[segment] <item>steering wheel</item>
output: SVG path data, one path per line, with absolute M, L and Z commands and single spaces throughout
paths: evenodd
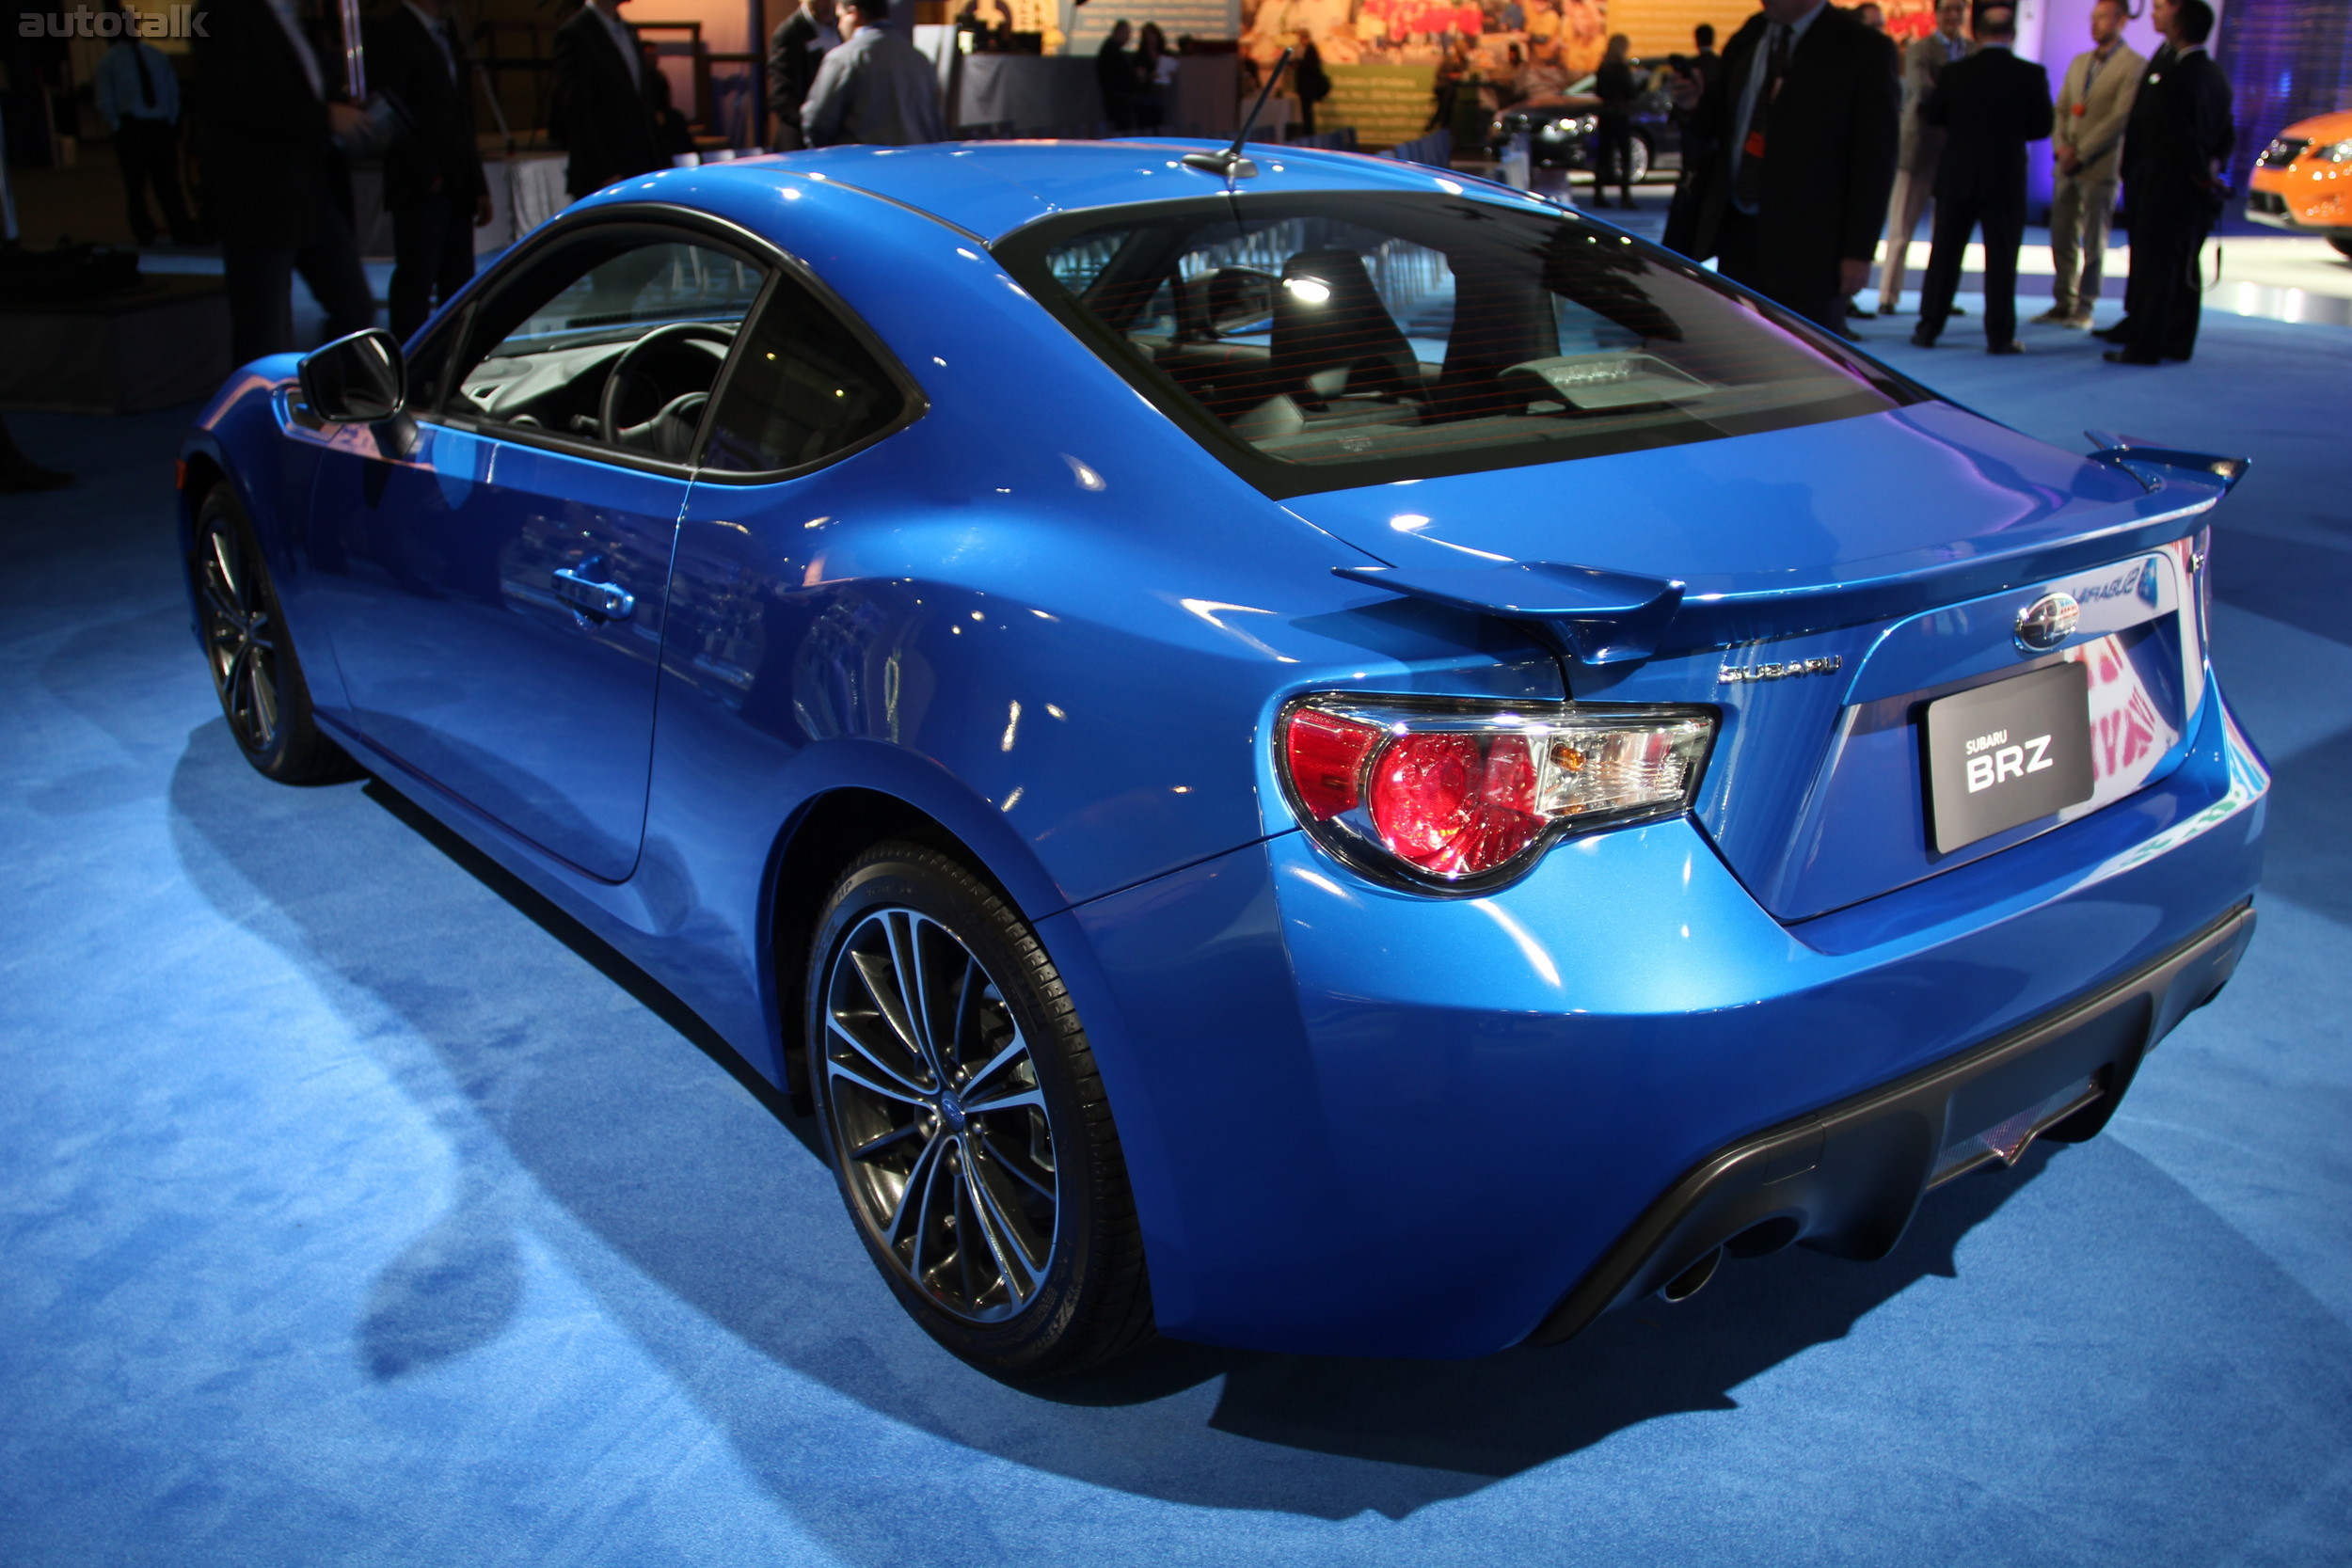
M 624 436 L 643 437 L 649 430 L 655 433 L 654 446 L 671 457 L 684 454 L 666 450 L 675 443 L 674 433 L 681 429 L 689 441 L 708 396 L 707 389 L 686 393 L 668 401 L 651 420 L 625 429 L 618 422 L 621 388 L 636 361 L 650 349 L 667 344 L 700 340 L 731 346 L 734 334 L 725 327 L 704 322 L 681 322 L 663 325 L 641 337 L 612 362 L 599 399 L 599 432 L 606 445 L 638 445 Z

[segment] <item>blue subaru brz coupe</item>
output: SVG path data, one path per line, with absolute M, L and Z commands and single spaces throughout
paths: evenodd
M 2226 981 L 2250 936 L 2267 780 L 2206 662 L 2208 515 L 2243 464 L 2107 438 L 2075 456 L 1962 409 L 1690 262 L 1569 210 L 1440 171 L 1361 157 L 1149 141 L 839 150 L 661 173 L 600 192 L 524 239 L 405 346 L 379 331 L 240 370 L 186 441 L 180 483 L 193 614 L 233 736 L 263 775 L 293 783 L 365 768 L 609 940 L 817 1117 L 852 1222 L 905 1309 L 954 1354 L 1009 1380 L 1068 1375 L 1164 1335 L 1232 1346 L 1364 1355 L 1464 1356 L 1566 1338 L 1613 1306 L 1698 1290 L 1722 1260 L 1797 1243 L 1860 1259 L 1886 1254 L 1931 1187 L 2046 1139 L 2094 1135 L 2157 1040 Z

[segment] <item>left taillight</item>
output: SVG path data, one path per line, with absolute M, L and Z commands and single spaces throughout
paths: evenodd
M 1522 874 L 1549 844 L 1569 833 L 1677 815 L 1691 808 L 1711 746 L 1717 719 L 1712 709 L 1592 704 L 1525 704 L 1321 693 L 1291 703 L 1280 719 L 1279 752 L 1284 784 L 1311 832 L 1338 857 L 1369 873 L 1423 888 L 1477 892 Z

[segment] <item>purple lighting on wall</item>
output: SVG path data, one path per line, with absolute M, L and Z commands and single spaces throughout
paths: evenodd
M 2232 82 L 2239 137 L 2233 176 L 2242 184 L 2255 157 L 2283 128 L 2301 119 L 2352 106 L 2352 8 L 2342 0 L 2233 0 L 2221 18 L 2216 53 Z

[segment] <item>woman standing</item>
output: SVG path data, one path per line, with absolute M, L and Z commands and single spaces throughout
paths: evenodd
M 1146 134 L 1157 134 L 1164 123 L 1168 87 L 1173 75 L 1172 60 L 1165 34 L 1156 22 L 1147 21 L 1139 31 L 1134 58 L 1136 90 L 1135 112 L 1136 130 Z
M 1603 59 L 1595 75 L 1594 91 L 1598 101 L 1594 147 L 1595 204 L 1606 206 L 1605 188 L 1613 179 L 1620 191 L 1620 208 L 1632 211 L 1636 205 L 1630 194 L 1632 130 L 1632 116 L 1640 92 L 1640 81 L 1629 59 L 1629 42 L 1627 34 L 1611 35 Z

